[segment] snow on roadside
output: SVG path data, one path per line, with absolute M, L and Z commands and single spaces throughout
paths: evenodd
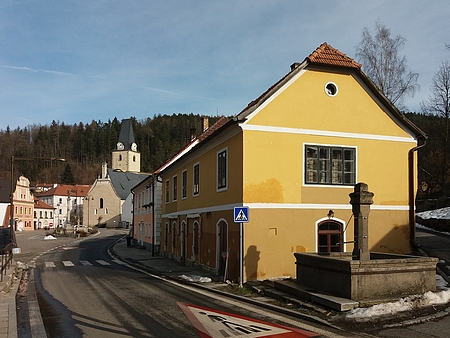
M 353 310 L 346 314 L 346 319 L 365 319 L 370 320 L 371 317 L 387 315 L 391 315 L 398 312 L 407 311 L 423 308 L 428 306 L 444 304 L 450 302 L 450 290 L 447 290 L 439 292 L 427 292 L 421 295 L 414 295 L 403 298 L 398 301 L 379 304 L 366 308 L 358 308 Z
M 450 219 L 450 207 L 446 207 L 444 208 L 432 210 L 416 213 L 416 216 L 418 216 L 423 219 L 432 219 L 430 218 L 439 219 Z

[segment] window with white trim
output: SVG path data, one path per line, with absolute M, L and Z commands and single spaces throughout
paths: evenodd
M 177 200 L 177 176 L 173 176 L 172 182 L 173 180 L 173 185 L 172 187 L 173 191 L 172 200 L 175 201 Z
M 199 163 L 198 163 L 194 165 L 193 170 L 193 195 L 195 196 L 199 195 L 199 182 L 200 174 Z
M 305 184 L 312 184 L 337 185 L 355 185 L 356 175 L 355 169 L 356 167 L 356 149 L 348 147 L 318 146 L 316 145 L 305 145 Z
M 187 195 L 187 170 L 184 170 L 182 173 L 182 199 L 185 199 Z
M 165 185 L 165 202 L 168 203 L 169 201 L 169 180 L 166 180 Z
M 227 187 L 227 149 L 223 149 L 217 153 L 217 189 L 219 190 L 226 189 Z

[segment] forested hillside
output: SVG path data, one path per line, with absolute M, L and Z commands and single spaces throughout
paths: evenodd
M 50 125 L 35 125 L 22 129 L 9 130 L 0 130 L 0 176 L 10 178 L 11 156 L 30 158 L 62 158 L 67 159 L 65 163 L 55 161 L 41 160 L 26 161 L 20 160 L 15 161 L 14 167 L 33 182 L 48 183 L 65 183 L 92 184 L 97 177 L 101 170 L 101 165 L 105 160 L 110 166 L 112 150 L 115 150 L 120 130 L 120 121 L 115 118 L 106 122 L 94 121 L 88 124 L 66 125 L 62 122 L 54 122 Z M 132 119 L 135 138 L 141 157 L 141 172 L 152 172 L 189 142 L 191 128 L 195 128 L 198 134 L 201 130 L 201 122 L 202 116 L 191 114 L 175 114 L 170 116 L 166 115 L 159 115 L 143 120 Z M 209 124 L 214 123 L 219 117 L 209 117 Z

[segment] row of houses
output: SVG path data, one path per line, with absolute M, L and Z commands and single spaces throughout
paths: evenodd
M 235 116 L 220 119 L 212 126 L 205 125 L 203 132 L 152 175 L 132 189 L 134 205 L 133 235 L 139 244 L 185 264 L 197 265 L 221 275 L 232 281 L 274 278 L 295 276 L 294 252 L 315 252 L 352 251 L 354 235 L 349 195 L 358 181 L 367 183 L 374 196 L 369 225 L 369 248 L 373 251 L 403 254 L 411 252 L 415 244 L 414 200 L 417 183 L 417 150 L 425 144 L 426 134 L 407 119 L 382 93 L 361 69 L 361 65 L 325 42 L 300 63 L 292 64 L 288 73 Z M 241 233 L 241 223 L 235 219 L 234 207 L 245 207 L 250 211 Z
M 13 180 L 13 209 L 14 229 L 18 231 L 28 231 L 42 229 L 52 229 L 66 226 L 69 224 L 81 224 L 81 218 L 83 205 L 83 201 L 90 188 L 90 185 L 75 185 L 55 184 L 51 185 L 45 184 L 31 187 L 29 179 L 23 176 L 19 176 L 17 180 Z M 8 227 L 10 223 L 11 213 L 11 178 L 0 178 L 0 216 L 2 227 Z
M 82 206 L 83 223 L 88 226 L 131 227 L 131 235 L 138 244 L 158 255 L 168 256 L 182 264 L 196 265 L 233 281 L 242 281 L 295 276 L 295 252 L 347 252 L 353 250 L 352 209 L 348 198 L 357 182 L 366 182 L 374 195 L 369 226 L 369 248 L 373 251 L 403 254 L 411 252 L 415 244 L 415 228 L 414 209 L 417 184 L 417 150 L 425 144 L 426 134 L 407 119 L 382 93 L 361 69 L 361 65 L 325 42 L 300 63 L 293 63 L 285 75 L 235 116 L 221 118 L 211 126 L 204 117 L 201 132 L 154 173 L 141 173 L 140 168 L 140 154 L 137 148 L 130 119 L 123 120 L 117 146 L 112 152 L 111 168 L 104 162 L 101 174 L 78 203 Z M 235 218 L 234 209 L 243 207 L 249 209 L 245 224 Z

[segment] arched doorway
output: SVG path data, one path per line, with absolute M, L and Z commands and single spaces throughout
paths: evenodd
M 222 276 L 226 279 L 228 252 L 228 224 L 222 218 L 217 225 L 217 249 L 218 275 Z
M 317 235 L 318 241 L 318 245 L 317 252 L 344 252 L 343 237 L 343 223 L 332 219 L 328 219 L 319 223 L 317 229 L 318 233 Z

